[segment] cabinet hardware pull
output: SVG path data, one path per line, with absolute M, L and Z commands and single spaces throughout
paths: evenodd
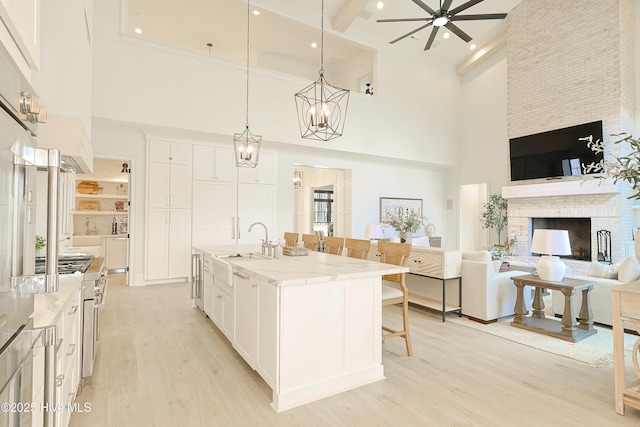
M 253 288 L 257 287 L 257 284 L 252 284 L 251 287 Z
M 231 220 L 232 224 L 232 240 L 235 239 L 235 219 L 233 216 Z
M 69 313 L 70 316 L 75 315 L 77 311 L 79 306 L 77 305 L 75 305 Z
M 76 348 L 76 343 L 74 343 L 69 346 L 70 350 L 68 353 L 66 353 L 67 356 L 71 356 L 74 352 Z
M 218 295 L 216 296 L 218 299 L 222 299 L 223 298 L 222 295 Z
M 240 219 L 241 218 L 237 217 L 237 228 L 236 226 L 237 232 L 237 239 L 240 239 Z
M 62 385 L 64 381 L 64 374 L 61 374 L 56 377 L 56 384 L 58 387 L 62 386 Z
M 169 206 L 170 206 L 170 196 L 166 196 L 166 205 Z
M 240 274 L 239 273 L 234 271 L 233 274 L 238 277 L 242 279 L 247 280 L 249 279 L 249 276 L 244 276 Z

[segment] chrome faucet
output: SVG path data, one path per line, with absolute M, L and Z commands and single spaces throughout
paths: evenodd
M 265 231 L 265 238 L 262 242 L 261 250 L 261 254 L 271 256 L 271 243 L 268 238 L 268 233 L 266 225 L 260 222 L 256 222 L 252 224 L 251 224 L 248 230 L 250 233 L 254 225 L 259 225 L 263 227 Z

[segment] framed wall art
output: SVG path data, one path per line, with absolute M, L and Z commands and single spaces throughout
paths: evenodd
M 400 208 L 404 210 L 408 209 L 416 211 L 422 217 L 422 211 L 423 199 L 392 198 L 388 197 L 380 197 L 380 221 L 382 222 L 384 218 L 387 211 L 390 210 L 392 211 Z

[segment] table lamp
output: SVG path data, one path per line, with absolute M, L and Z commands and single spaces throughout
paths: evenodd
M 382 224 L 367 224 L 365 228 L 365 232 L 364 234 L 365 238 L 373 240 L 384 238 L 384 234 L 382 226 Z
M 568 232 L 567 230 L 535 229 L 534 232 L 531 247 L 531 252 L 542 255 L 536 266 L 539 278 L 543 280 L 554 281 L 561 281 L 564 275 L 567 266 L 560 260 L 558 255 L 571 255 L 571 250 Z

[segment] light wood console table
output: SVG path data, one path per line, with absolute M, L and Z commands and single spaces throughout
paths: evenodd
M 438 280 L 441 284 L 441 291 L 437 292 L 433 288 L 433 284 L 429 285 L 426 280 L 407 280 L 407 285 L 409 289 L 409 302 L 438 311 L 442 312 L 442 319 L 444 323 L 446 313 L 454 312 L 461 316 L 462 291 L 461 277 L 462 273 L 462 254 L 460 250 L 417 246 L 412 246 L 407 265 L 410 269 L 411 275 Z M 456 303 L 447 298 L 447 282 L 457 280 L 458 296 Z M 369 253 L 369 260 L 379 261 L 379 254 L 377 250 L 377 243 L 372 243 L 371 249 Z M 451 293 L 455 299 L 455 292 Z
M 618 414 L 624 415 L 625 405 L 640 410 L 640 366 L 638 358 L 640 354 L 640 337 L 636 340 L 632 352 L 632 363 L 635 375 L 635 381 L 625 383 L 624 327 L 625 322 L 634 328 L 636 332 L 640 333 L 640 281 L 611 287 L 612 295 L 612 308 L 614 351 L 614 378 L 615 400 L 615 409 Z
M 593 315 L 590 303 L 590 293 L 596 282 L 565 278 L 561 281 L 556 282 L 543 280 L 533 275 L 514 276 L 512 279 L 517 289 L 516 303 L 514 308 L 515 316 L 511 326 L 534 331 L 575 343 L 598 332 L 593 325 Z M 545 306 L 542 297 L 543 289 L 559 290 L 565 297 L 565 305 L 561 323 L 554 319 L 546 318 L 544 311 Z M 534 297 L 532 304 L 532 316 L 526 317 L 528 311 L 524 301 L 524 286 L 531 286 L 535 288 Z M 576 323 L 576 317 L 572 303 L 572 296 L 578 291 L 582 291 L 582 305 L 579 312 L 580 322 Z

